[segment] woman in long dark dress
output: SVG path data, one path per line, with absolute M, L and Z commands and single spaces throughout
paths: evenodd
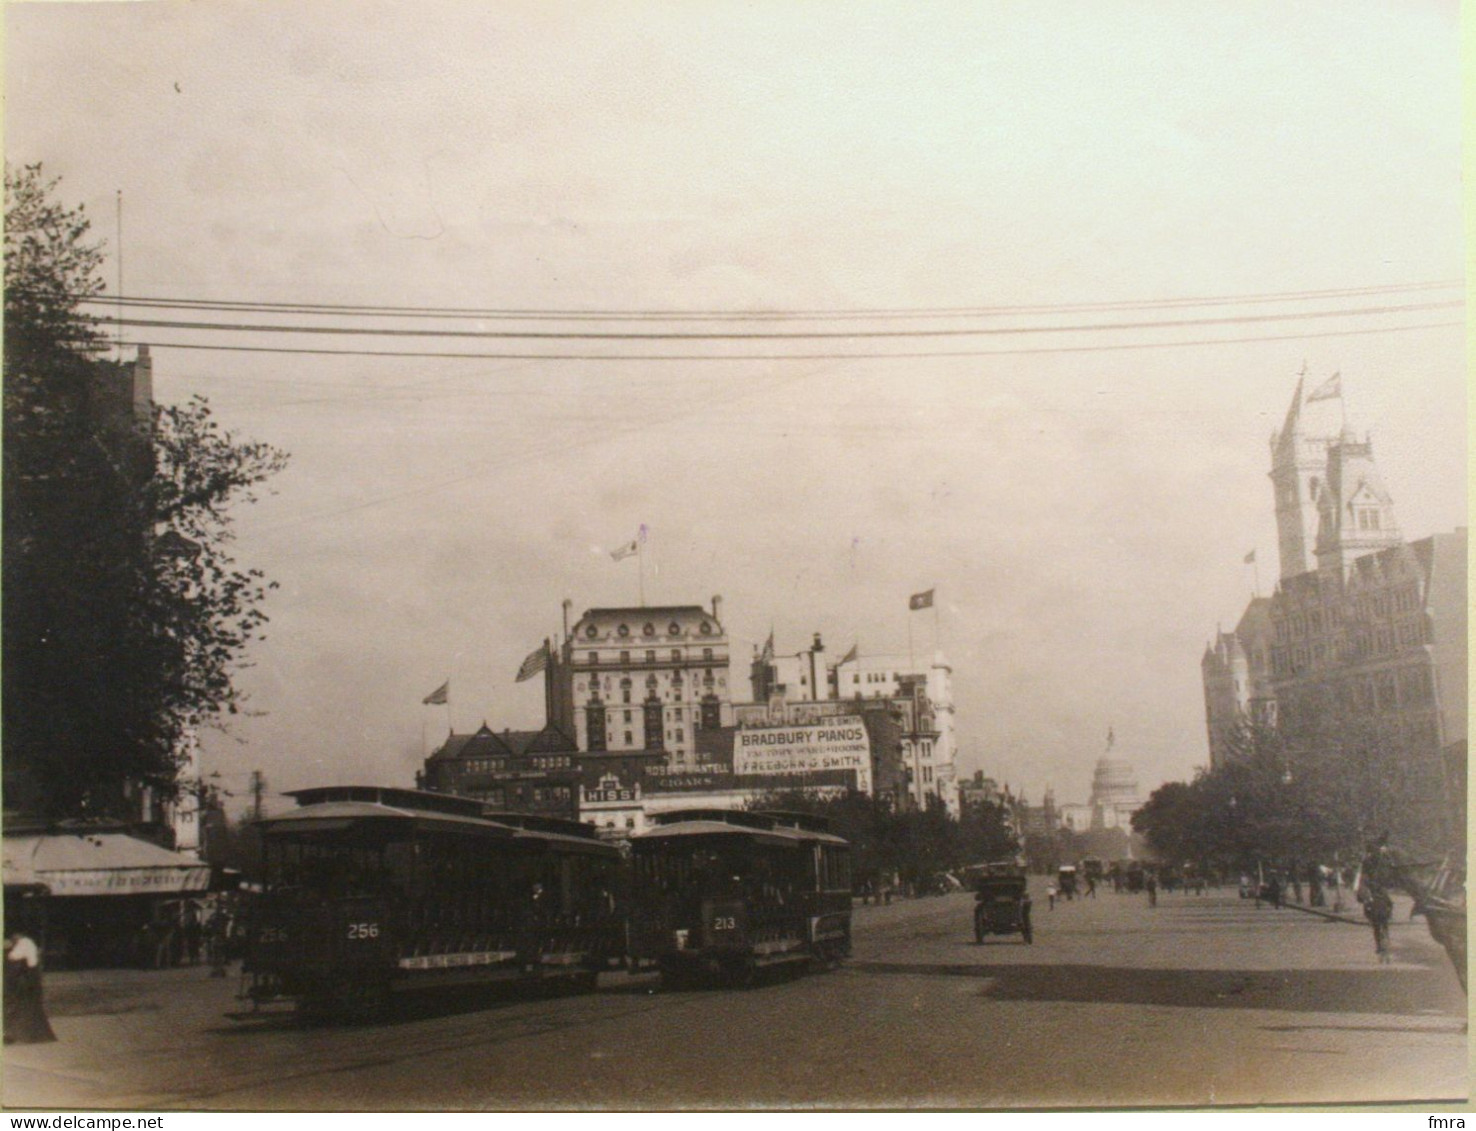
M 5 938 L 4 1005 L 4 1043 L 41 1043 L 57 1040 L 44 1010 L 40 953 L 37 944 L 21 930 L 13 928 L 7 931 Z

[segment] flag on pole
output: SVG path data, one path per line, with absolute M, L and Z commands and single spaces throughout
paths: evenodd
M 1254 564 L 1256 561 L 1256 552 L 1254 549 L 1244 556 L 1244 564 Z
M 1320 385 L 1307 396 L 1306 401 L 1310 403 L 1321 400 L 1341 397 L 1340 371 L 1335 373 L 1326 381 Z
M 934 595 L 934 590 L 930 589 L 923 592 L 911 595 L 909 599 L 909 611 L 915 611 L 933 607 Z
M 449 679 L 437 689 L 425 697 L 422 701 L 424 705 L 447 705 L 449 696 Z
M 522 663 L 516 676 L 515 682 L 523 682 L 546 669 L 549 657 L 546 643 L 528 655 Z
M 859 645 L 855 644 L 842 658 L 839 662 L 840 666 L 849 663 L 858 659 L 859 653 Z
M 629 542 L 624 544 L 615 550 L 611 552 L 611 556 L 614 561 L 620 561 L 639 552 L 639 540 L 633 539 Z

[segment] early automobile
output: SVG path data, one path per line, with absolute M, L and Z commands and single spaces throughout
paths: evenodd
M 1057 886 L 1060 897 L 1071 901 L 1077 893 L 1077 868 L 1072 865 L 1062 865 L 1058 871 L 1058 881 Z
M 985 865 L 970 870 L 970 881 L 975 892 L 974 929 L 976 943 L 983 943 L 986 935 L 1020 934 L 1027 945 L 1033 942 L 1031 919 L 1031 901 L 1023 868 L 1013 862 Z

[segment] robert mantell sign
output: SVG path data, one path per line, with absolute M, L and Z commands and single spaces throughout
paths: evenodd
M 799 775 L 826 770 L 850 770 L 855 772 L 857 789 L 870 793 L 871 756 L 868 735 L 862 720 L 856 716 L 837 716 L 813 725 L 782 727 L 739 728 L 734 737 L 734 772 L 738 775 Z

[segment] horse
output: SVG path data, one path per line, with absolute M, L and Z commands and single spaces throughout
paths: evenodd
M 1467 992 L 1466 906 L 1464 859 L 1449 856 L 1437 861 L 1410 861 L 1396 849 L 1381 845 L 1364 860 L 1363 875 L 1365 882 L 1403 891 L 1412 897 L 1414 904 L 1411 916 L 1424 914 L 1431 937 L 1445 950 L 1453 965 L 1463 991 Z

